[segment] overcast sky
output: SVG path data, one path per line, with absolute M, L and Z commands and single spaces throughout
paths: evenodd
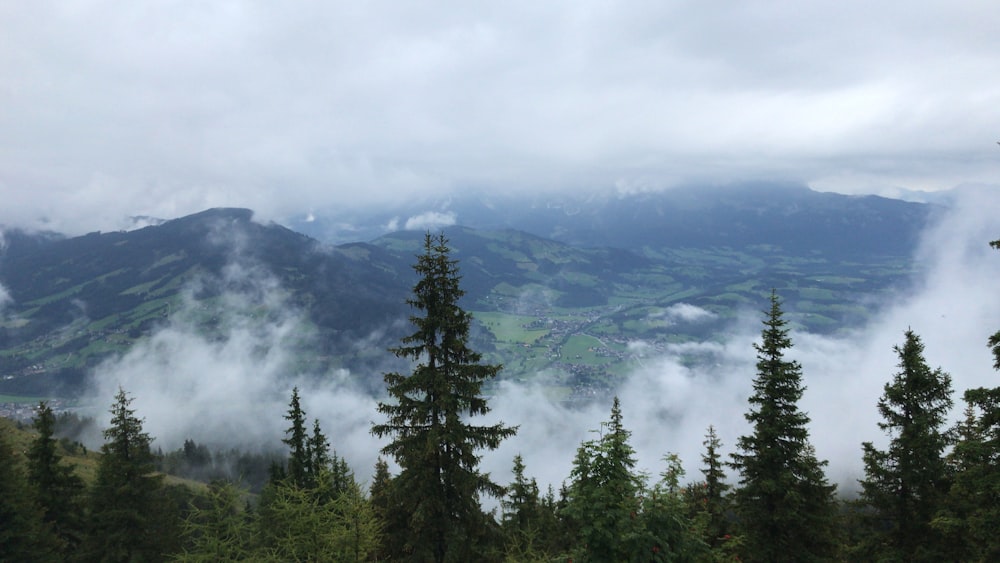
M 820 190 L 890 194 L 902 189 L 939 190 L 965 183 L 998 183 L 1000 172 L 1000 3 L 993 1 L 682 2 L 520 1 L 494 2 L 51 1 L 0 2 L 0 223 L 45 227 L 69 233 L 117 227 L 128 214 L 173 217 L 214 206 L 252 207 L 263 217 L 281 220 L 366 203 L 460 190 L 659 189 L 682 183 L 714 183 L 766 179 L 800 181 Z

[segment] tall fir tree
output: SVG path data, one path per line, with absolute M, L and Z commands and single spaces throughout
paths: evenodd
M 372 431 L 376 436 L 392 438 L 382 453 L 394 456 L 401 469 L 393 483 L 407 494 L 397 496 L 408 519 L 408 547 L 415 559 L 442 561 L 469 560 L 481 545 L 476 539 L 485 529 L 486 520 L 479 503 L 480 493 L 500 497 L 504 489 L 478 470 L 480 450 L 497 448 L 502 440 L 513 435 L 517 429 L 500 423 L 488 426 L 472 425 L 466 419 L 487 414 L 490 409 L 482 391 L 483 384 L 496 376 L 502 366 L 480 363 L 481 355 L 468 347 L 471 315 L 458 305 L 463 294 L 456 260 L 451 258 L 447 240 L 443 234 L 433 237 L 428 233 L 425 237 L 423 251 L 414 267 L 419 278 L 407 303 L 424 314 L 410 317 L 416 331 L 402 339 L 402 345 L 390 350 L 398 357 L 418 362 L 410 375 L 387 373 L 384 377 L 391 402 L 380 402 L 377 410 L 387 418 L 386 423 L 374 425 Z
M 61 543 L 59 539 L 52 531 L 51 526 L 44 521 L 44 511 L 34 500 L 20 462 L 16 455 L 5 421 L 0 421 L 0 561 L 18 562 L 23 561 L 59 561 L 63 559 L 59 554 Z
M 546 554 L 544 533 L 553 531 L 546 528 L 545 512 L 541 502 L 538 486 L 536 480 L 525 475 L 525 466 L 519 453 L 513 460 L 513 473 L 514 480 L 507 488 L 507 496 L 501 501 L 502 515 L 502 528 L 507 560 L 529 561 L 542 559 Z
M 289 409 L 284 418 L 292 424 L 285 431 L 286 437 L 282 440 L 289 448 L 289 455 L 286 472 L 287 477 L 294 485 L 304 488 L 310 488 L 315 482 L 312 473 L 312 457 L 310 437 L 307 432 L 305 413 L 301 407 L 300 398 L 298 388 L 294 386 L 289 404 Z
M 988 338 L 988 345 L 991 349 L 994 357 L 994 368 L 1000 371 L 1000 329 L 998 331 Z M 1000 250 L 1000 239 L 990 242 L 990 245 L 995 249 Z
M 720 451 L 722 444 L 714 427 L 710 425 L 703 443 L 705 450 L 701 457 L 703 465 L 701 471 L 704 478 L 703 482 L 695 484 L 692 490 L 691 498 L 694 502 L 695 510 L 703 516 L 704 522 L 705 540 L 712 548 L 721 547 L 730 531 L 729 511 L 729 501 L 727 494 L 730 488 L 726 481 L 724 465 Z
M 762 342 L 754 345 L 757 355 L 757 375 L 753 383 L 753 393 L 749 399 L 750 409 L 745 416 L 752 426 L 752 434 L 738 438 L 738 453 L 731 454 L 731 466 L 741 474 L 734 494 L 745 550 L 743 559 L 749 561 L 809 561 L 831 558 L 837 548 L 835 486 L 828 484 L 822 469 L 827 463 L 818 461 L 809 441 L 808 415 L 797 408 L 804 391 L 800 363 L 785 359 L 784 354 L 792 345 L 777 293 L 772 291 L 769 310 L 763 323 Z
M 110 411 L 112 417 L 110 427 L 104 431 L 105 439 L 95 481 L 90 493 L 90 530 L 84 544 L 83 554 L 86 559 L 105 561 L 159 561 L 176 548 L 176 542 L 179 537 L 179 519 L 177 510 L 166 495 L 161 475 L 154 473 L 154 458 L 150 448 L 152 439 L 143 429 L 143 422 L 131 407 L 133 399 L 120 387 Z
M 52 528 L 61 541 L 63 552 L 69 553 L 74 551 L 83 539 L 83 496 L 85 491 L 83 482 L 71 466 L 61 463 L 62 456 L 58 453 L 57 440 L 53 437 L 55 426 L 55 416 L 49 404 L 43 401 L 39 405 L 33 424 L 38 436 L 32 441 L 27 454 L 28 481 L 38 503 L 44 511 L 44 519 Z
M 932 527 L 946 535 L 946 550 L 955 560 L 980 561 L 1000 561 L 1000 538 L 996 533 L 1000 526 L 1000 387 L 968 389 L 964 394 L 966 405 L 965 418 L 954 430 L 956 442 L 952 451 L 947 458 L 954 477 L 943 507 L 932 522 Z
M 615 396 L 609 421 L 603 427 L 599 439 L 584 442 L 579 448 L 573 465 L 565 515 L 571 522 L 577 541 L 571 553 L 577 559 L 587 561 L 625 561 L 641 553 L 648 553 L 654 546 L 655 541 L 644 533 L 643 524 L 638 517 L 641 510 L 640 494 L 644 488 L 644 480 L 635 470 L 635 452 L 629 442 L 630 432 L 624 427 L 619 399 Z
M 940 549 L 940 540 L 930 523 L 939 509 L 949 483 L 945 451 L 949 441 L 945 425 L 952 403 L 951 377 L 939 368 L 931 370 L 924 358 L 924 344 L 912 330 L 906 330 L 904 345 L 893 347 L 899 358 L 899 370 L 885 387 L 877 406 L 883 420 L 877 425 L 891 437 L 887 450 L 879 450 L 870 442 L 863 443 L 865 478 L 861 481 L 863 501 L 874 509 L 885 530 L 874 537 L 877 543 L 875 553 L 878 557 L 911 561 L 930 561 L 948 557 Z

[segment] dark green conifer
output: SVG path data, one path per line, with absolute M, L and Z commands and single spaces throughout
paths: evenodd
M 285 430 L 286 437 L 282 440 L 290 449 L 286 472 L 287 477 L 294 485 L 304 488 L 310 487 L 314 482 L 311 474 L 312 456 L 310 449 L 310 440 L 307 433 L 305 413 L 301 408 L 298 388 L 294 387 L 289 405 L 289 409 L 284 418 L 289 421 L 291 426 Z
M 31 444 L 27 453 L 28 480 L 35 498 L 44 512 L 44 520 L 61 540 L 63 552 L 68 553 L 74 551 L 81 542 L 83 535 L 83 504 L 84 485 L 81 478 L 76 475 L 72 467 L 61 463 L 62 458 L 57 449 L 57 440 L 53 437 L 55 425 L 55 416 L 48 403 L 43 401 L 39 405 L 33 425 L 38 434 Z
M 105 442 L 97 471 L 96 480 L 90 494 L 90 531 L 84 543 L 84 555 L 86 559 L 105 561 L 160 561 L 175 548 L 179 533 L 179 519 L 176 507 L 167 498 L 160 474 L 155 474 L 154 458 L 150 448 L 152 439 L 142 428 L 142 421 L 130 406 L 133 400 L 120 388 L 110 410 L 112 418 L 110 427 L 104 431 Z
M 57 561 L 62 560 L 58 553 L 62 543 L 43 519 L 44 511 L 34 500 L 20 463 L 8 436 L 8 427 L 0 422 L 0 561 Z
M 450 561 L 474 559 L 483 542 L 475 541 L 485 530 L 487 522 L 479 503 L 480 494 L 501 497 L 504 489 L 478 470 L 481 449 L 494 449 L 517 430 L 501 423 L 478 427 L 467 420 L 487 414 L 490 409 L 482 391 L 483 383 L 495 377 L 502 366 L 480 363 L 481 355 L 468 347 L 471 315 L 458 305 L 463 294 L 456 260 L 451 259 L 446 237 L 426 234 L 423 251 L 414 267 L 419 277 L 408 303 L 423 314 L 410 317 L 416 331 L 402 339 L 402 345 L 391 350 L 398 357 L 418 362 L 411 374 L 387 373 L 384 377 L 392 402 L 380 402 L 377 410 L 386 417 L 386 423 L 374 425 L 372 431 L 376 436 L 392 438 L 382 453 L 394 456 L 401 469 L 393 484 L 405 493 L 398 496 L 408 520 L 407 546 L 415 559 Z
M 640 493 L 643 489 L 643 479 L 633 471 L 636 462 L 635 451 L 629 443 L 630 432 L 623 425 L 620 404 L 617 396 L 613 403 L 610 420 L 603 426 L 600 439 L 584 442 L 579 448 L 572 470 L 565 515 L 569 518 L 577 540 L 577 545 L 573 546 L 573 554 L 585 561 L 624 561 L 653 546 L 643 534 L 642 523 L 638 517 L 641 508 Z
M 734 493 L 745 549 L 743 560 L 768 562 L 821 560 L 832 557 L 837 546 L 835 535 L 836 504 L 833 497 L 835 486 L 829 485 L 821 469 L 827 463 L 818 461 L 809 442 L 808 415 L 797 408 L 804 391 L 800 363 L 784 359 L 784 352 L 792 346 L 777 293 L 772 291 L 770 308 L 763 323 L 762 342 L 754 345 L 757 355 L 757 375 L 753 383 L 753 393 L 749 399 L 751 407 L 745 417 L 753 427 L 750 435 L 740 437 L 731 464 L 740 474 L 739 484 Z
M 923 357 L 924 345 L 912 330 L 906 330 L 904 345 L 893 347 L 899 358 L 899 370 L 885 387 L 877 406 L 883 420 L 877 425 L 891 437 L 887 450 L 878 450 L 870 441 L 863 444 L 865 479 L 861 481 L 863 500 L 876 511 L 884 532 L 876 535 L 878 556 L 911 561 L 939 560 L 945 554 L 937 551 L 939 539 L 930 524 L 939 509 L 949 483 L 945 452 L 949 441 L 945 426 L 947 416 L 952 404 L 951 378 L 939 368 L 931 370 Z

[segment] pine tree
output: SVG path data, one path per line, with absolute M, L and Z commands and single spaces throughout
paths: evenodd
M 573 550 L 579 559 L 589 561 L 624 561 L 639 553 L 653 548 L 653 540 L 645 535 L 639 516 L 641 508 L 640 494 L 644 487 L 643 478 L 634 471 L 636 461 L 635 452 L 629 443 L 630 432 L 624 428 L 619 400 L 615 396 L 610 419 L 603 428 L 599 439 L 585 442 L 579 447 L 572 471 L 565 514 L 572 522 L 578 541 Z
M 63 544 L 62 548 L 65 554 L 75 550 L 82 540 L 83 532 L 83 503 L 84 485 L 81 478 L 76 475 L 72 467 L 61 463 L 61 457 L 57 450 L 57 442 L 54 437 L 55 415 L 47 403 L 43 401 L 39 405 L 33 425 L 38 435 L 32 442 L 27 453 L 28 465 L 28 480 L 37 501 L 44 511 L 44 521 L 50 525 Z
M 301 408 L 298 388 L 294 387 L 289 405 L 289 410 L 284 418 L 290 422 L 291 426 L 285 430 L 286 436 L 282 441 L 288 446 L 290 451 L 287 466 L 287 478 L 298 487 L 308 488 L 315 482 L 311 473 L 312 459 L 312 453 L 310 449 L 310 440 L 306 430 L 305 413 Z
M 952 558 L 973 561 L 1000 561 L 1000 539 L 996 532 L 1000 527 L 1000 388 L 976 388 L 965 391 L 964 398 L 967 405 L 964 419 L 957 427 L 955 433 L 957 440 L 948 458 L 954 477 L 945 502 L 945 507 L 932 522 L 932 527 L 948 535 L 947 551 Z
M 877 450 L 870 441 L 863 444 L 865 471 L 865 479 L 861 481 L 863 499 L 889 527 L 884 534 L 880 534 L 880 556 L 912 561 L 937 560 L 946 554 L 935 551 L 935 534 L 930 524 L 940 505 L 948 485 L 948 470 L 944 454 L 949 441 L 944 426 L 951 404 L 951 377 L 939 368 L 932 370 L 923 357 L 924 345 L 912 330 L 906 330 L 904 346 L 895 346 L 894 351 L 898 354 L 900 370 L 884 388 L 884 393 L 877 405 L 883 420 L 878 426 L 892 437 L 887 450 Z
M 994 368 L 1000 371 L 1000 331 L 996 331 L 988 340 L 988 345 L 992 350 L 994 357 Z M 990 242 L 990 244 L 993 248 L 1000 250 L 1000 239 Z
M 722 458 L 719 451 L 722 445 L 714 427 L 710 425 L 703 443 L 706 452 L 701 457 L 703 465 L 701 471 L 704 477 L 704 481 L 695 485 L 691 491 L 696 511 L 704 515 L 705 541 L 713 548 L 721 546 L 726 536 L 730 531 L 729 519 L 727 513 L 729 506 L 727 494 L 730 487 L 727 483 Z
M 537 483 L 534 478 L 528 479 L 525 475 L 525 467 L 521 455 L 515 455 L 513 469 L 514 482 L 507 487 L 507 496 L 501 501 L 502 515 L 502 524 L 505 541 L 505 552 L 509 560 L 524 561 L 537 560 L 543 558 L 545 542 L 544 516 Z
M 112 415 L 111 426 L 103 432 L 106 442 L 103 446 L 95 482 L 90 494 L 90 531 L 84 543 L 85 558 L 104 561 L 158 561 L 174 549 L 179 525 L 177 511 L 166 496 L 162 481 L 162 475 L 154 474 L 154 458 L 150 448 L 152 439 L 142 428 L 142 422 L 130 406 L 133 400 L 120 388 L 110 410 Z
M 804 392 L 800 364 L 784 359 L 784 352 L 792 346 L 777 293 L 772 291 L 770 308 L 763 323 L 762 342 L 754 345 L 757 355 L 757 375 L 753 383 L 754 392 L 749 399 L 751 407 L 745 417 L 753 426 L 752 434 L 740 437 L 737 443 L 738 453 L 731 454 L 731 464 L 741 475 L 734 497 L 745 544 L 745 561 L 805 561 L 830 558 L 836 548 L 834 486 L 828 484 L 821 468 L 827 463 L 818 461 L 809 442 L 808 417 L 797 405 Z
M 504 489 L 478 470 L 480 449 L 494 449 L 517 430 L 500 423 L 490 426 L 477 426 L 467 422 L 466 418 L 488 414 L 489 406 L 481 391 L 483 383 L 495 377 L 502 366 L 479 363 L 482 356 L 467 346 L 472 315 L 460 308 L 459 301 L 463 295 L 456 260 L 452 259 L 445 235 L 433 236 L 426 234 L 423 252 L 414 268 L 419 277 L 408 303 L 424 315 L 410 317 L 417 331 L 402 339 L 402 345 L 390 350 L 398 357 L 418 362 L 411 374 L 387 373 L 384 377 L 392 402 L 379 402 L 378 411 L 387 417 L 387 423 L 374 425 L 372 431 L 376 436 L 393 438 L 382 453 L 394 456 L 402 470 L 393 483 L 407 494 L 399 496 L 409 521 L 408 547 L 413 550 L 413 558 L 439 561 L 469 559 L 480 545 L 474 539 L 483 532 L 486 518 L 479 505 L 479 494 L 501 496 Z
M 379 523 L 382 532 L 381 540 L 375 559 L 380 561 L 387 560 L 404 560 L 408 557 L 405 548 L 407 533 L 407 519 L 402 509 L 403 505 L 401 500 L 397 496 L 399 492 L 393 486 L 393 479 L 389 472 L 387 462 L 380 457 L 375 464 L 375 471 L 369 490 L 370 502 L 375 516 Z
M 61 542 L 44 520 L 44 511 L 34 500 L 29 492 L 29 487 L 20 463 L 16 456 L 5 425 L 0 424 L 0 561 L 57 561 L 61 560 L 57 552 Z

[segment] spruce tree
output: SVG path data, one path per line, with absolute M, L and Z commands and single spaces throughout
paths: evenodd
M 44 511 L 33 499 L 19 459 L 18 460 L 8 434 L 8 427 L 0 420 L 0 561 L 58 561 L 62 559 L 58 553 L 61 543 L 44 519 Z
M 286 436 L 282 441 L 288 446 L 290 451 L 287 466 L 287 477 L 294 485 L 304 488 L 310 487 L 314 482 L 311 470 L 312 466 L 312 455 L 310 449 L 310 439 L 307 433 L 305 414 L 301 407 L 298 388 L 294 387 L 292 393 L 288 411 L 284 418 L 290 422 L 291 426 L 285 430 Z
M 704 482 L 695 485 L 692 495 L 697 511 L 704 515 L 705 541 L 713 548 L 721 546 L 729 532 L 728 501 L 727 494 L 730 487 L 727 483 L 720 449 L 722 445 L 714 427 L 710 425 L 703 443 L 706 452 L 701 457 L 703 465 L 701 471 L 704 477 Z
M 102 454 L 97 471 L 96 480 L 90 493 L 90 530 L 84 545 L 84 558 L 105 561 L 160 561 L 175 547 L 179 523 L 176 509 L 166 496 L 162 481 L 162 475 L 154 473 L 154 458 L 150 448 L 152 438 L 142 429 L 142 421 L 131 407 L 133 400 L 120 388 L 110 410 L 112 415 L 111 426 L 103 432 L 106 442 L 101 448 Z
M 752 427 L 752 433 L 737 440 L 738 453 L 731 454 L 731 466 L 741 474 L 734 495 L 745 548 L 744 559 L 750 561 L 806 561 L 830 558 L 836 548 L 835 533 L 836 504 L 833 497 L 835 486 L 829 485 L 821 469 L 827 463 L 818 461 L 809 442 L 808 415 L 798 409 L 798 403 L 804 392 L 800 363 L 784 359 L 784 354 L 792 345 L 777 293 L 772 292 L 762 334 L 762 342 L 754 345 L 757 355 L 757 375 L 754 380 L 749 412 L 744 415 Z
M 423 314 L 410 317 L 417 330 L 402 339 L 402 345 L 390 350 L 398 357 L 417 362 L 411 374 L 387 373 L 384 378 L 392 402 L 380 402 L 377 410 L 387 418 L 386 423 L 374 425 L 372 431 L 376 436 L 392 438 L 382 453 L 394 456 L 401 469 L 393 484 L 406 493 L 397 496 L 408 519 L 407 547 L 412 550 L 412 558 L 438 561 L 469 560 L 480 546 L 474 539 L 481 534 L 486 522 L 479 503 L 480 493 L 500 497 L 504 489 L 478 470 L 480 449 L 496 449 L 502 440 L 513 435 L 517 429 L 500 423 L 488 426 L 473 425 L 466 419 L 487 414 L 490 410 L 481 386 L 496 375 L 502 366 L 479 363 L 482 356 L 468 347 L 471 315 L 458 305 L 463 294 L 456 260 L 452 259 L 445 235 L 433 237 L 428 233 L 414 269 L 419 277 L 408 303 Z
M 935 536 L 930 525 L 948 485 L 948 470 L 944 454 L 949 441 L 945 426 L 948 412 L 952 405 L 950 376 L 939 368 L 932 370 L 923 357 L 924 345 L 912 330 L 906 330 L 904 346 L 895 346 L 894 351 L 898 354 L 900 370 L 884 388 L 884 393 L 877 405 L 883 418 L 878 427 L 892 436 L 887 451 L 878 450 L 869 441 L 863 444 L 866 478 L 861 481 L 863 498 L 889 526 L 881 543 L 883 550 L 881 555 L 909 560 L 932 560 L 943 554 L 933 552 Z
M 635 451 L 629 443 L 630 432 L 624 428 L 619 400 L 615 396 L 609 421 L 604 425 L 599 439 L 584 442 L 578 450 L 572 471 L 565 513 L 576 533 L 577 543 L 573 548 L 573 553 L 577 558 L 588 561 L 624 561 L 653 547 L 654 540 L 645 536 L 642 523 L 638 518 L 641 507 L 640 494 L 644 487 L 644 480 L 635 471 Z
M 893 347 L 899 358 L 899 370 L 886 386 L 877 406 L 883 420 L 877 425 L 891 437 L 887 450 L 878 450 L 870 441 L 863 444 L 865 479 L 861 481 L 863 498 L 887 528 L 877 536 L 879 556 L 913 561 L 936 560 L 946 554 L 935 551 L 936 533 L 930 524 L 941 504 L 948 485 L 948 469 L 945 458 L 948 439 L 945 424 L 952 402 L 951 377 L 939 368 L 931 370 L 924 358 L 924 344 L 912 330 L 906 330 L 904 345 Z
M 988 345 L 992 350 L 994 357 L 994 368 L 1000 371 L 1000 330 L 999 330 L 988 339 Z M 990 242 L 990 244 L 993 248 L 1000 250 L 1000 239 Z
M 81 478 L 76 475 L 72 467 L 61 463 L 62 458 L 57 449 L 57 440 L 53 437 L 55 425 L 55 416 L 49 405 L 43 401 L 39 405 L 33 425 L 37 435 L 31 444 L 27 453 L 28 480 L 37 501 L 44 511 L 44 521 L 48 523 L 62 542 L 62 550 L 67 553 L 76 549 L 83 537 L 83 501 L 84 485 Z
M 513 466 L 514 481 L 507 487 L 507 496 L 501 501 L 502 515 L 502 527 L 505 544 L 505 552 L 508 559 L 521 561 L 541 559 L 544 553 L 545 539 L 542 535 L 546 531 L 545 526 L 543 509 L 536 480 L 525 476 L 525 466 L 520 454 L 515 456 Z
M 963 393 L 966 404 L 965 419 L 955 428 L 956 444 L 947 458 L 954 477 L 943 508 L 932 522 L 932 526 L 946 534 L 948 554 L 955 559 L 974 561 L 1000 561 L 1000 537 L 996 534 L 1000 526 L 1000 388 L 974 388 Z

